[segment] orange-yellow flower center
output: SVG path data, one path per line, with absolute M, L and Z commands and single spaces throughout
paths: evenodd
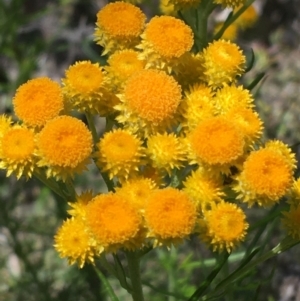
M 44 128 L 40 133 L 38 143 L 39 149 L 44 160 L 50 165 L 54 165 L 62 167 L 68 167 L 75 168 L 90 156 L 92 149 L 92 137 L 90 132 L 83 122 L 75 118 L 68 116 L 62 116 L 48 122 Z
M 281 154 L 271 149 L 262 149 L 251 153 L 244 164 L 243 175 L 244 178 L 249 187 L 257 193 L 257 194 L 274 198 L 278 199 L 280 197 L 284 195 L 292 184 L 293 179 L 291 169 L 286 160 Z
M 34 137 L 34 133 L 28 129 L 24 128 L 12 128 L 5 133 L 1 141 L 2 150 L 2 154 L 3 158 L 14 161 L 18 162 L 29 159 L 33 154 L 35 146 Z
M 137 210 L 130 203 L 123 200 L 122 198 L 115 194 L 110 193 L 105 195 L 100 195 L 94 198 L 87 206 L 86 217 L 88 226 L 98 241 L 105 246 L 113 244 L 121 244 L 135 237 L 139 230 L 141 225 L 141 218 Z
M 152 70 L 143 70 L 130 78 L 128 81 L 124 91 L 125 99 L 129 107 L 142 118 L 149 122 L 157 124 L 173 116 L 178 106 L 181 99 L 181 89 L 177 82 L 173 78 L 162 71 Z
M 139 8 L 131 4 L 122 2 L 117 2 L 113 3 L 110 3 L 98 12 L 96 25 L 101 28 L 105 33 L 113 38 L 127 38 L 138 37 L 141 33 L 144 27 L 146 17 Z
M 191 134 L 191 146 L 197 157 L 209 164 L 225 164 L 230 163 L 235 160 L 243 154 L 244 146 L 244 139 L 238 128 L 229 120 L 223 117 L 219 116 L 202 121 Z
M 44 125 L 47 121 L 57 116 L 63 108 L 63 98 L 61 90 L 59 84 L 46 77 L 38 78 L 29 81 L 19 87 L 14 97 L 13 102 L 15 113 L 19 119 L 29 126 L 36 127 L 40 127 Z
M 165 58 L 171 58 L 176 57 L 178 58 L 186 52 L 190 50 L 193 44 L 193 33 L 190 27 L 185 24 L 182 20 L 169 16 L 161 16 L 152 18 L 147 27 L 145 31 L 145 39 L 150 42 L 155 51 Z
M 82 61 L 70 66 L 68 70 L 66 70 L 66 78 L 63 83 L 68 86 L 66 87 L 74 94 L 88 95 L 99 90 L 103 82 L 103 75 L 101 70 L 98 64 L 93 64 L 89 61 Z
M 196 219 L 196 208 L 195 206 L 182 191 L 177 190 L 173 188 L 166 188 L 168 189 L 156 190 L 150 195 L 145 208 L 145 218 L 148 226 L 155 236 L 158 236 L 163 239 L 179 238 L 183 238 L 191 233 L 194 227 Z

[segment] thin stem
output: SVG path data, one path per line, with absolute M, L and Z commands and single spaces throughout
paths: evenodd
M 142 288 L 142 284 L 140 274 L 140 267 L 139 265 L 140 259 L 137 253 L 128 251 L 129 252 L 126 252 L 128 263 L 129 275 L 131 280 L 132 292 L 132 297 L 133 301 L 144 301 L 144 298 Z
M 88 125 L 91 132 L 95 146 L 98 141 L 99 140 L 97 132 L 95 126 L 92 115 L 90 113 L 86 112 L 85 111 L 85 115 L 88 123 Z
M 106 290 L 106 291 L 110 297 L 111 300 L 114 301 L 119 301 L 118 297 L 117 297 L 112 288 L 110 284 L 104 275 L 101 271 L 101 270 L 94 266 L 94 269 L 97 275 L 101 281 L 104 286 L 104 287 Z

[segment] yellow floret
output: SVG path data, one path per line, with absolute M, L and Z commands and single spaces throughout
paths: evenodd
M 143 70 L 132 76 L 129 80 L 128 80 L 124 90 L 124 94 L 120 97 L 124 104 L 114 107 L 121 112 L 117 119 L 120 123 L 124 123 L 125 127 L 129 127 L 134 132 L 142 132 L 149 133 L 157 131 L 159 129 L 164 130 L 176 122 L 175 115 L 179 104 L 181 100 L 181 88 L 173 78 L 162 71 L 152 70 Z
M 202 234 L 202 239 L 206 242 L 212 247 L 213 251 L 217 251 L 221 252 L 225 249 L 227 252 L 231 252 L 240 242 L 244 240 L 246 235 L 246 231 L 249 226 L 246 220 L 246 214 L 235 204 L 222 202 L 215 205 L 209 210 L 205 212 L 204 217 L 206 225 L 207 231 L 203 236 Z
M 60 116 L 48 122 L 41 132 L 39 133 L 38 140 L 38 150 L 40 159 L 38 163 L 38 166 L 47 168 L 46 174 L 49 177 L 53 176 L 57 179 L 61 179 L 65 182 L 68 177 L 73 177 L 75 173 L 80 173 L 86 169 L 86 165 L 90 162 L 90 158 L 92 150 L 92 135 L 84 123 L 76 118 L 68 116 Z
M 62 79 L 63 85 L 63 92 L 70 105 L 72 109 L 75 109 L 81 112 L 85 112 L 86 111 L 95 113 L 99 113 L 101 107 L 101 103 L 104 102 L 103 97 L 103 85 L 105 81 L 104 76 L 102 69 L 98 63 L 93 64 L 89 61 L 79 61 L 74 64 L 67 69 L 65 73 L 65 78 Z
M 238 182 L 233 189 L 239 194 L 238 198 L 244 200 L 242 201 L 248 203 L 249 207 L 256 203 L 265 207 L 269 207 L 273 205 L 290 190 L 293 184 L 294 158 L 292 155 L 288 158 L 278 150 L 266 147 L 250 153 L 250 154 L 244 163 L 242 173 L 236 177 Z
M 224 7 L 234 8 L 242 5 L 247 1 L 245 0 L 214 0 L 214 3 L 219 4 L 220 4 Z
M 62 258 L 67 257 L 70 265 L 77 262 L 81 269 L 85 263 L 90 263 L 94 264 L 94 256 L 96 255 L 95 248 L 95 244 L 92 238 L 88 232 L 85 223 L 80 219 L 75 218 L 71 218 L 66 220 L 58 230 L 54 238 L 55 242 L 54 246 L 57 251 Z
M 211 43 L 204 49 L 202 54 L 204 71 L 208 85 L 217 88 L 236 81 L 236 78 L 242 75 L 245 69 L 245 65 L 246 59 L 239 47 L 235 44 L 228 41 L 223 40 L 219 40 Z
M 148 237 L 153 239 L 154 247 L 162 245 L 170 246 L 172 244 L 180 243 L 183 239 L 187 237 L 193 232 L 197 216 L 196 206 L 187 196 L 184 192 L 173 188 L 165 188 L 167 189 L 155 190 L 149 197 L 145 209 L 145 216 L 146 224 L 149 229 Z
M 104 47 L 103 55 L 109 52 L 132 47 L 138 44 L 140 40 L 139 38 L 144 28 L 146 17 L 144 13 L 137 7 L 129 3 L 125 3 L 120 1 L 118 2 L 110 3 L 103 7 L 97 14 L 97 18 L 95 34 L 95 39 L 100 46 Z
M 86 221 L 89 229 L 99 245 L 104 247 L 105 251 L 110 252 L 116 252 L 119 248 L 132 249 L 137 245 L 137 237 L 140 233 L 142 225 L 142 218 L 135 206 L 118 195 L 111 193 L 96 196 L 87 206 L 86 213 Z
M 8 129 L 7 128 L 1 137 L 0 135 L 0 168 L 7 170 L 7 177 L 14 173 L 18 180 L 23 174 L 26 178 L 30 178 L 32 176 L 34 169 L 36 165 L 36 146 L 35 135 L 33 131 L 23 126 L 15 125 Z
M 63 99 L 63 95 L 59 84 L 46 77 L 42 77 L 27 81 L 26 83 L 20 86 L 17 90 L 13 100 L 13 104 L 15 113 L 18 118 L 24 122 L 27 126 L 31 127 L 40 128 L 45 125 L 46 122 L 56 117 L 63 110 L 64 106 Z
M 173 66 L 175 66 L 179 63 L 179 59 L 190 50 L 194 43 L 192 29 L 181 20 L 170 16 L 154 16 L 147 25 L 145 30 L 141 37 L 142 37 L 142 43 L 137 47 L 143 50 L 140 56 L 141 58 L 146 60 L 147 62 L 146 68 L 154 67 L 159 69 L 163 69 L 169 72 L 171 72 Z
M 243 155 L 245 146 L 244 137 L 237 125 L 230 120 L 222 116 L 217 116 L 212 118 L 204 120 L 200 123 L 190 135 L 189 139 L 191 146 L 192 153 L 195 157 L 195 163 L 198 162 L 199 164 L 203 163 L 214 166 L 214 167 L 224 169 L 224 173 L 228 167 L 234 164 L 236 160 Z
M 111 179 L 115 176 L 119 178 L 119 181 L 123 181 L 129 177 L 137 173 L 139 166 L 143 164 L 144 149 L 142 146 L 142 141 L 137 137 L 128 131 L 126 130 L 118 129 L 106 133 L 103 138 L 102 137 L 97 145 L 98 151 L 94 154 L 97 161 L 97 165 L 105 172 L 108 172 L 109 176 Z
M 165 133 L 166 134 L 157 134 L 149 137 L 147 143 L 147 154 L 151 161 L 152 166 L 171 175 L 172 170 L 175 168 L 179 169 L 183 164 L 186 159 L 187 154 L 184 143 L 181 143 L 180 139 L 173 134 L 169 134 Z

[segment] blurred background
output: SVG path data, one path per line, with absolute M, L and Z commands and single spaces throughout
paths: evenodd
M 66 216 L 67 205 L 60 198 L 53 194 L 34 179 L 27 181 L 23 179 L 17 181 L 14 177 L 6 178 L 5 172 L 0 170 L 0 301 L 60 301 L 107 300 L 93 268 L 86 266 L 81 270 L 74 266 L 69 267 L 66 261 L 59 258 L 53 247 L 53 237 L 57 228 Z M 0 0 L 0 113 L 12 114 L 11 101 L 17 87 L 29 79 L 39 76 L 47 76 L 58 81 L 64 76 L 64 71 L 77 60 L 88 60 L 104 63 L 106 58 L 101 57 L 101 48 L 92 41 L 97 11 L 108 2 L 101 0 Z M 237 43 L 248 51 L 252 48 L 255 54 L 255 66 L 244 78 L 245 83 L 250 82 L 254 77 L 262 72 L 266 73 L 265 77 L 254 90 L 257 108 L 265 125 L 265 139 L 281 139 L 291 145 L 299 161 L 300 123 L 300 0 L 258 0 L 259 19 L 254 26 L 239 34 Z M 192 293 L 206 273 L 205 269 L 193 270 L 188 263 L 214 257 L 208 250 L 192 238 L 190 242 L 180 247 L 175 255 L 174 250 L 169 253 L 159 251 L 148 256 L 143 265 L 143 276 L 147 286 L 145 292 L 152 293 L 151 285 L 162 286 L 165 278 L 162 272 L 162 265 L 167 272 L 170 266 L 177 270 L 176 278 L 187 294 Z M 300 301 L 300 247 L 299 246 L 258 267 L 256 271 L 263 280 L 258 300 Z M 260 240 L 268 240 L 266 249 L 273 247 L 285 236 L 277 219 L 270 230 Z M 89 178 L 83 177 L 77 179 L 77 186 L 84 190 L 101 182 L 95 171 L 90 171 Z M 142 6 L 149 16 L 158 13 L 158 3 L 152 0 L 147 0 Z M 127 301 L 126 295 L 115 280 L 111 281 L 121 300 Z M 154 294 L 150 301 L 172 300 L 160 295 Z M 246 290 L 241 291 L 240 300 L 247 300 Z M 258 219 L 257 211 L 253 210 L 251 219 Z M 215 264 L 213 260 L 205 268 Z M 184 282 L 189 282 L 189 286 L 183 286 Z

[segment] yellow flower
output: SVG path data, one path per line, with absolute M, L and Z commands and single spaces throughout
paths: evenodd
M 177 15 L 177 11 L 175 10 L 174 5 L 169 2 L 169 0 L 160 0 L 159 3 L 159 9 L 162 14 L 162 15 L 166 15 L 175 16 Z
M 80 268 L 82 268 L 86 262 L 94 264 L 95 248 L 95 244 L 93 240 L 89 234 L 86 227 L 84 223 L 81 219 L 76 218 L 72 218 L 66 220 L 58 230 L 54 238 L 55 242 L 54 246 L 57 251 L 62 258 L 67 257 L 70 265 L 77 262 Z
M 126 130 L 118 129 L 106 133 L 103 138 L 102 137 L 97 145 L 98 151 L 94 154 L 97 160 L 97 164 L 104 172 L 108 172 L 111 179 L 115 176 L 119 177 L 119 181 L 123 181 L 129 177 L 137 173 L 139 166 L 143 164 L 144 149 L 142 146 L 142 141 L 137 137 L 128 131 Z
M 71 108 L 75 109 L 81 112 L 89 111 L 92 112 L 99 113 L 99 107 L 101 106 L 101 102 L 103 102 L 103 85 L 105 81 L 103 71 L 98 63 L 93 64 L 89 61 L 80 61 L 71 66 L 66 70 L 65 74 L 65 78 L 62 79 L 63 86 L 63 92 L 65 96 L 70 104 Z
M 126 49 L 121 51 L 116 52 L 109 57 L 107 61 L 108 65 L 105 69 L 108 73 L 108 74 L 112 87 L 118 91 L 122 89 L 127 82 L 128 78 L 137 72 L 143 70 L 145 66 L 145 61 L 138 59 L 138 52 L 130 49 Z
M 152 70 L 143 70 L 132 76 L 129 80 L 128 80 L 121 98 L 124 104 L 114 107 L 118 110 L 123 112 L 116 119 L 121 123 L 123 123 L 133 131 L 144 131 L 149 133 L 154 132 L 159 129 L 164 130 L 169 126 L 175 122 L 174 117 L 181 99 L 181 89 L 177 82 L 173 78 L 162 71 Z
M 220 4 L 224 7 L 235 8 L 242 5 L 247 1 L 245 0 L 214 0 L 214 3 L 219 4 Z
M 254 107 L 253 101 L 253 97 L 250 92 L 250 91 L 246 89 L 241 86 L 227 86 L 226 84 L 226 86 L 216 92 L 214 99 L 214 104 L 216 109 L 219 114 L 223 114 L 236 107 L 239 106 L 239 107 L 250 108 Z
M 156 183 L 155 185 L 154 181 L 149 178 L 138 177 L 140 178 L 135 178 L 127 181 L 123 183 L 121 187 L 116 187 L 116 194 L 120 196 L 122 198 L 127 200 L 132 204 L 139 210 L 143 210 L 145 206 L 146 200 L 151 192 L 152 191 L 156 188 Z
M 139 37 L 144 28 L 146 17 L 144 13 L 137 7 L 129 3 L 125 3 L 120 1 L 118 2 L 110 3 L 103 7 L 97 14 L 97 18 L 95 34 L 95 41 L 104 48 L 103 56 L 109 52 L 133 47 L 139 43 Z
M 203 168 L 199 168 L 195 171 L 192 171 L 191 175 L 187 177 L 183 184 L 184 186 L 183 190 L 196 205 L 200 210 L 204 210 L 211 207 L 211 203 L 216 202 L 220 202 L 222 197 L 225 195 L 222 189 L 223 182 L 221 177 L 219 175 L 218 177 L 214 176 L 214 177 Z
M 257 203 L 261 206 L 267 207 L 271 206 L 287 193 L 293 184 L 293 175 L 294 167 L 293 163 L 295 159 L 291 154 L 288 158 L 278 150 L 266 146 L 266 147 L 250 153 L 250 154 L 244 163 L 242 173 L 236 177 L 238 182 L 234 187 L 234 190 L 239 194 L 237 198 L 241 199 L 251 207 L 253 204 Z
M 297 205 L 293 205 L 291 206 L 289 211 L 287 212 L 283 212 L 283 216 L 282 220 L 281 220 L 284 227 L 287 231 L 289 235 L 293 237 L 295 239 L 300 239 L 300 206 L 299 204 Z
M 12 120 L 11 116 L 7 116 L 3 114 L 4 115 L 0 115 L 0 137 L 1 137 L 10 129 L 12 124 Z
M 288 194 L 288 198 L 287 202 L 292 205 L 297 206 L 300 204 L 300 178 L 297 178 L 299 179 L 293 181 L 293 187 L 292 185 L 291 189 Z
M 86 169 L 86 165 L 90 162 L 90 157 L 92 150 L 92 135 L 84 123 L 76 118 L 68 116 L 60 116 L 48 122 L 39 134 L 38 139 L 38 145 L 40 160 L 38 166 L 47 168 L 47 177 L 53 177 L 66 181 L 68 177 L 72 177 L 76 173 L 80 173 Z
M 249 6 L 235 22 L 236 25 L 243 29 L 249 28 L 253 26 L 257 20 L 258 18 L 258 13 L 253 4 L 250 6 Z M 233 11 L 236 12 L 238 11 L 240 7 L 237 8 Z
M 174 243 L 179 243 L 193 232 L 197 216 L 196 206 L 189 199 L 185 193 L 179 190 L 172 188 L 167 188 L 165 189 L 157 190 L 153 191 L 151 195 L 149 195 L 145 209 L 145 216 L 146 224 L 149 229 L 148 237 L 154 239 L 154 247 L 164 245 L 169 246 Z
M 190 88 L 190 92 L 186 92 L 186 95 L 181 104 L 180 108 L 183 112 L 184 121 L 182 122 L 182 126 L 187 130 L 192 130 L 196 128 L 199 123 L 203 120 L 210 118 L 214 116 L 216 111 L 213 102 L 213 97 L 212 93 L 211 88 L 205 85 L 201 84 L 196 84 Z
M 202 57 L 200 53 L 196 54 L 189 52 L 182 57 L 180 64 L 176 67 L 176 71 L 173 75 L 176 81 L 181 85 L 183 90 L 189 90 L 191 86 L 195 86 L 201 83 L 205 84 L 205 77 L 203 71 L 204 73 L 203 61 Z
M 39 128 L 45 125 L 46 122 L 56 117 L 62 111 L 64 107 L 63 98 L 62 92 L 59 84 L 46 77 L 42 77 L 27 81 L 26 83 L 20 86 L 17 90 L 13 100 L 13 104 L 15 113 L 18 118 L 24 122 L 27 126 L 31 127 L 35 127 Z
M 143 50 L 139 58 L 145 59 L 147 62 L 146 68 L 154 67 L 159 69 L 163 69 L 171 73 L 172 67 L 177 65 L 181 57 L 190 50 L 194 42 L 192 29 L 181 20 L 170 16 L 154 16 L 147 25 L 145 30 L 141 37 L 142 37 L 142 43 L 137 47 Z
M 221 87 L 231 82 L 235 82 L 237 77 L 241 76 L 244 72 L 246 59 L 239 47 L 235 44 L 228 41 L 223 40 L 219 40 L 211 43 L 204 49 L 202 54 L 204 71 L 208 85 L 214 87 L 214 88 Z
M 69 202 L 68 205 L 73 209 L 69 209 L 67 212 L 73 217 L 85 219 L 86 209 L 87 204 L 92 200 L 93 196 L 93 192 L 90 190 L 87 191 L 82 193 L 76 197 L 76 202 Z
M 227 40 L 233 41 L 236 40 L 238 33 L 238 27 L 236 23 L 233 23 L 229 25 L 224 32 L 221 37 L 222 39 Z M 216 24 L 214 30 L 214 34 L 217 34 L 221 28 L 222 28 L 224 24 L 223 22 L 220 22 Z
M 0 169 L 7 169 L 7 177 L 14 173 L 18 180 L 23 174 L 26 178 L 30 178 L 36 165 L 36 148 L 35 135 L 33 131 L 24 126 L 16 125 L 6 130 L 2 136 L 0 136 Z
M 243 133 L 246 143 L 247 146 L 253 146 L 253 144 L 259 140 L 262 135 L 263 127 L 262 122 L 257 113 L 251 109 L 243 107 L 237 106 L 228 111 L 227 115 L 226 116 L 229 120 L 233 120 L 238 126 Z
M 223 116 L 217 116 L 202 121 L 199 124 L 191 134 L 189 138 L 191 145 L 191 149 L 196 158 L 196 162 L 202 162 L 211 165 L 215 165 L 215 167 L 230 167 L 239 157 L 243 155 L 244 149 L 244 137 L 240 130 L 235 123 Z
M 96 196 L 87 206 L 86 213 L 86 218 L 87 224 L 97 243 L 103 246 L 107 252 L 115 252 L 120 248 L 131 249 L 138 247 L 137 240 L 139 234 L 142 226 L 142 218 L 135 206 L 118 195 L 111 193 Z
M 223 201 L 223 202 L 214 205 L 211 210 L 206 211 L 204 215 L 207 231 L 203 236 L 203 240 L 210 244 L 214 251 L 222 251 L 225 249 L 230 253 L 239 243 L 245 239 L 246 231 L 249 225 L 246 221 L 246 216 L 244 212 L 235 204 L 231 203 L 227 203 Z
M 173 134 L 163 133 L 165 134 L 157 134 L 149 137 L 147 143 L 147 154 L 151 161 L 151 165 L 155 168 L 167 172 L 169 176 L 170 176 L 173 169 L 175 168 L 179 169 L 183 164 L 186 159 L 186 155 L 185 144 L 181 143 L 180 139 Z

